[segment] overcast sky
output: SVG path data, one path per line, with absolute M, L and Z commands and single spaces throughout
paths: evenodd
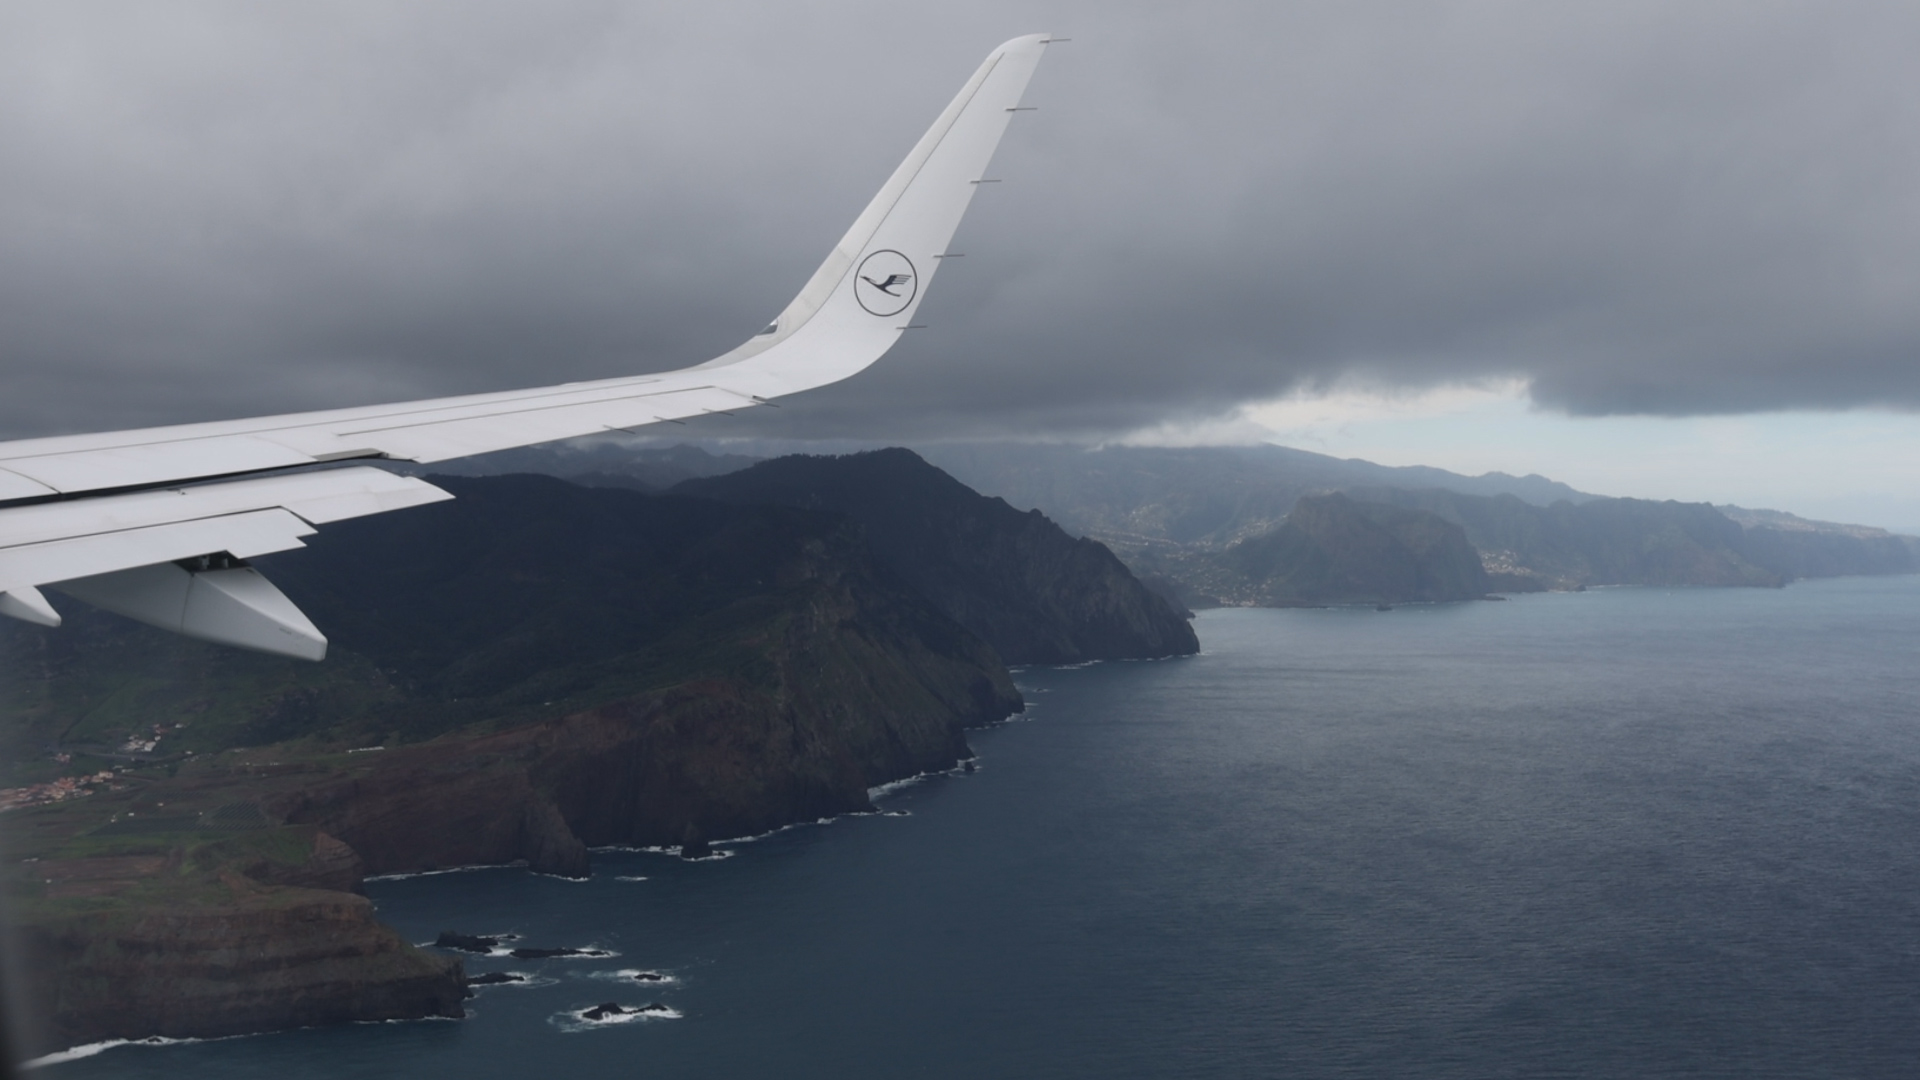
M 741 433 L 885 440 L 1017 434 L 1096 439 L 1274 437 L 1310 448 L 1473 468 L 1441 437 L 1424 456 L 1413 425 L 1368 443 L 1356 423 L 1476 415 L 1485 468 L 1551 472 L 1555 461 L 1641 460 L 1644 495 L 1674 448 L 1716 424 L 1864 424 L 1886 435 L 1861 455 L 1920 451 L 1920 4 L 1706 3 L 928 3 L 94 4 L 65 1 L 0 7 L 0 437 L 18 437 L 494 389 L 681 366 L 729 349 L 780 309 L 988 49 L 1015 34 L 1048 31 L 1075 39 L 1050 51 L 995 163 L 1005 183 L 983 190 L 921 315 L 930 326 L 860 377 L 739 425 Z M 1342 425 L 1300 425 L 1300 403 L 1400 402 Z M 1720 464 L 1777 472 L 1796 457 L 1782 434 Z M 1894 499 L 1919 475 L 1899 474 L 1872 489 Z M 1499 405 L 1460 413 L 1460 393 Z

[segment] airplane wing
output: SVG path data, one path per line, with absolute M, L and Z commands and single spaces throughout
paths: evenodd
M 429 462 L 714 413 L 730 413 L 852 376 L 882 356 L 907 328 L 1048 42 L 1046 35 L 1030 35 L 997 47 L 923 136 L 797 296 L 764 331 L 717 359 L 676 371 L 512 391 L 258 418 L 0 443 L 0 613 L 55 627 L 61 618 L 37 588 L 43 584 L 108 610 L 203 639 L 316 660 L 325 656 L 326 638 L 245 559 L 302 546 L 302 539 L 327 522 L 452 498 L 427 482 L 368 466 L 315 467 L 370 458 Z

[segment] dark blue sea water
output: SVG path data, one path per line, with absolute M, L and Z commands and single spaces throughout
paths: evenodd
M 929 780 L 883 800 L 905 816 L 855 818 L 778 834 L 706 864 L 638 853 L 601 855 L 585 884 L 496 869 L 372 884 L 382 915 L 418 941 L 445 929 L 519 932 L 527 945 L 601 945 L 620 954 L 603 960 L 477 961 L 470 968 L 537 972 L 545 985 L 483 989 L 468 1021 L 365 1025 L 192 1045 L 120 1048 L 40 1072 L 51 1077 L 837 1077 L 1920 1077 L 1920 577 L 1803 582 L 1784 590 L 1609 590 L 1397 610 L 1217 611 L 1197 621 L 1205 654 L 1186 660 L 1022 672 L 1030 718 L 975 735 L 979 772 Z M 666 1003 L 683 1016 L 576 1031 L 555 1016 L 602 1001 Z M 657 969 L 679 981 L 654 989 L 608 976 L 629 969 Z

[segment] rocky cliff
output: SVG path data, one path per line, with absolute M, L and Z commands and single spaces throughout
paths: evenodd
M 1008 663 L 1060 664 L 1097 659 L 1154 658 L 1198 652 L 1198 640 L 1179 610 L 1140 582 L 1103 544 L 1070 536 L 1037 511 L 1019 512 L 1000 499 L 982 496 L 905 449 L 890 449 L 835 457 L 789 456 L 724 475 L 682 483 L 674 492 L 741 503 L 772 504 L 838 511 L 860 522 L 876 557 L 953 619 L 995 647 Z
M 7 879 L 14 925 L 13 942 L 29 993 L 17 1006 L 29 1012 L 29 1055 L 97 1041 L 151 1037 L 212 1037 L 325 1023 L 463 1015 L 464 979 L 459 960 L 415 949 L 375 919 L 371 902 L 349 890 L 359 885 L 358 861 L 345 845 L 312 829 L 260 830 L 248 838 L 181 843 L 179 817 L 160 817 L 157 829 L 115 831 L 111 825 L 138 821 L 123 816 L 53 857 L 11 867 Z M 60 829 L 59 815 L 40 814 L 33 824 Z
M 588 873 L 588 846 L 613 843 L 691 845 L 868 807 L 868 787 L 956 763 L 968 754 L 963 729 L 1003 719 L 1022 704 L 995 652 L 874 561 L 857 526 L 838 514 L 585 489 L 537 476 L 445 481 L 457 501 L 324 531 L 309 550 L 263 566 L 331 635 L 336 653 L 321 666 L 222 650 L 72 607 L 62 631 L 0 627 L 8 662 L 43 678 L 1 694 L 0 740 L 21 759 L 14 782 L 59 769 L 107 777 L 70 799 L 8 812 L 6 880 L 44 998 L 39 1050 L 94 1038 L 226 1033 L 341 1020 L 458 1014 L 459 967 L 399 943 L 352 892 L 361 874 L 516 861 L 561 876 Z M 189 989 L 170 997 L 153 987 L 155 974 Z

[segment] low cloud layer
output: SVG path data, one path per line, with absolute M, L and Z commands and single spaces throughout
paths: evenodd
M 0 432 L 13 437 L 492 389 L 679 366 L 725 351 L 777 312 L 980 58 L 1002 39 L 1039 30 L 1073 36 L 1049 54 L 995 166 L 1007 182 L 983 191 L 922 314 L 930 325 L 863 376 L 712 434 L 847 437 L 1113 433 L 1222 413 L 1239 403 L 1351 378 L 1416 387 L 1492 378 L 1528 380 L 1538 404 L 1578 414 L 1666 415 L 1920 403 L 1920 77 L 1911 72 L 1920 11 L 1908 4 L 1256 4 L 980 3 L 940 6 L 837 2 L 644 7 L 613 3 L 274 6 L 13 4 L 0 14 Z

